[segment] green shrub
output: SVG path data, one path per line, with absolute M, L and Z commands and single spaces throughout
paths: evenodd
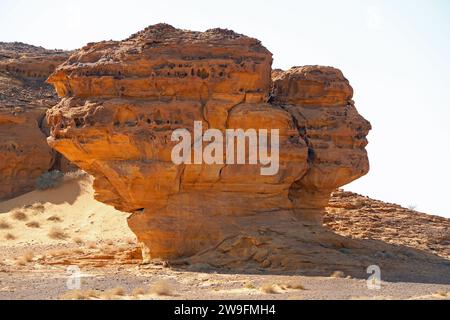
M 46 172 L 37 178 L 36 184 L 36 188 L 39 190 L 45 190 L 57 187 L 62 181 L 64 174 L 58 170 L 53 170 L 55 171 Z

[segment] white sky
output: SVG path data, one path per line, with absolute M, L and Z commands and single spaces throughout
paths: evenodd
M 274 67 L 286 69 L 295 65 L 317 64 L 334 66 L 342 70 L 353 86 L 357 108 L 373 124 L 368 147 L 371 169 L 368 175 L 344 188 L 389 202 L 416 206 L 419 211 L 450 217 L 449 173 L 450 161 L 450 1 L 405 1 L 359 0 L 325 1 L 233 1 L 164 1 L 48 0 L 36 1 L 14 0 L 0 0 L 0 41 L 20 41 L 49 48 L 76 49 L 90 42 L 113 39 L 121 40 L 153 23 L 165 22 L 179 28 L 203 31 L 215 27 L 227 28 L 259 39 L 274 55 Z

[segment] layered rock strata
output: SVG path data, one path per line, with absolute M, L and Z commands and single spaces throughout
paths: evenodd
M 48 108 L 57 102 L 57 95 L 53 88 L 44 82 L 57 66 L 69 57 L 69 52 L 49 50 L 20 43 L 0 43 L 0 177 L 1 181 L 0 188 L 0 200 L 7 199 L 32 190 L 35 186 L 36 180 L 42 173 L 52 169 L 65 169 L 69 164 L 61 155 L 51 149 L 46 142 L 46 137 L 49 131 L 45 118 L 45 114 Z
M 223 29 L 213 29 L 202 32 L 179 30 L 163 23 L 148 28 L 123 41 L 106 41 L 87 45 L 75 53 L 49 77 L 48 82 L 54 85 L 62 100 L 46 114 L 52 131 L 47 143 L 74 163 L 95 177 L 96 198 L 119 209 L 133 213 L 128 224 L 142 244 L 144 259 L 156 258 L 173 259 L 181 257 L 200 256 L 231 241 L 250 255 L 250 247 L 255 247 L 278 227 L 297 235 L 307 225 L 320 225 L 324 210 L 332 190 L 367 173 L 369 168 L 365 146 L 370 124 L 356 112 L 352 99 L 352 88 L 339 70 L 320 66 L 297 67 L 285 72 L 274 72 L 272 81 L 272 54 L 257 40 Z M 186 129 L 193 135 L 194 121 L 201 121 L 203 129 L 217 129 L 224 134 L 226 129 L 279 129 L 279 171 L 273 175 L 261 175 L 262 164 L 249 164 L 250 154 L 246 154 L 246 164 L 174 164 L 170 154 L 177 142 L 170 139 L 175 129 Z M 267 258 L 263 253 L 258 262 L 263 263 Z

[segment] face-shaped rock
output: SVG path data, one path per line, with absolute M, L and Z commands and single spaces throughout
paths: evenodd
M 311 210 L 323 207 L 327 204 L 331 191 L 352 181 L 366 174 L 369 170 L 369 163 L 365 147 L 367 143 L 366 137 L 371 127 L 369 122 L 359 115 L 352 100 L 353 90 L 348 81 L 339 70 L 331 67 L 315 66 L 306 66 L 302 67 L 294 67 L 285 72 L 275 71 L 273 75 L 273 99 L 275 104 L 279 105 L 291 114 L 302 137 L 308 145 L 309 153 L 309 168 L 307 173 L 291 187 L 291 199 L 295 204 L 296 212 L 302 216 L 311 216 Z
M 94 175 L 97 199 L 133 214 L 129 220 L 129 225 L 143 245 L 144 256 L 168 258 L 193 255 L 213 246 L 233 235 L 245 233 L 248 229 L 297 220 L 320 221 L 321 213 L 332 190 L 366 173 L 368 169 L 365 136 L 369 130 L 368 123 L 358 115 L 351 100 L 351 88 L 340 72 L 329 69 L 325 78 L 315 74 L 321 67 L 308 67 L 315 80 L 307 85 L 314 94 L 304 93 L 303 83 L 294 78 L 285 79 L 289 72 L 280 74 L 274 83 L 275 96 L 271 98 L 271 53 L 256 40 L 227 30 L 215 29 L 201 33 L 179 30 L 167 25 L 154 25 L 121 42 L 111 41 L 88 45 L 76 53 L 49 78 L 63 100 L 48 112 L 48 122 L 53 126 L 49 144 L 83 169 Z M 272 175 L 261 175 L 262 163 L 250 164 L 251 147 L 244 154 L 245 164 L 215 163 L 174 164 L 172 151 L 179 141 L 172 141 L 172 135 L 176 129 L 185 129 L 193 138 L 191 142 L 195 146 L 194 122 L 200 123 L 203 131 L 216 128 L 225 138 L 227 129 L 241 129 L 247 132 L 277 129 L 280 137 L 276 145 L 279 149 L 278 168 Z M 224 144 L 222 159 L 227 159 L 228 150 Z M 195 153 L 192 149 L 188 157 L 194 163 Z M 210 143 L 204 140 L 201 144 L 204 150 Z M 238 157 L 237 146 L 230 156 Z M 327 103 L 323 107 L 320 103 L 321 99 Z

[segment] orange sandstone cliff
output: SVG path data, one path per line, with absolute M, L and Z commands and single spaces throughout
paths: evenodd
M 60 63 L 64 62 L 69 56 L 68 52 L 45 49 L 20 43 L 0 43 L 0 181 L 0 200 L 7 199 L 32 190 L 35 186 L 36 180 L 41 174 L 51 169 L 61 169 L 62 157 L 48 146 L 46 139 L 49 130 L 45 120 L 45 114 L 48 108 L 57 102 L 57 95 L 53 88 L 44 81 Z
M 223 29 L 213 29 L 203 32 L 180 30 L 165 24 L 159 24 L 147 28 L 123 41 L 106 41 L 88 45 L 75 53 L 49 77 L 48 82 L 54 85 L 62 101 L 47 112 L 47 119 L 52 131 L 47 143 L 75 164 L 95 177 L 96 198 L 119 209 L 133 213 L 128 224 L 141 243 L 145 260 L 156 258 L 173 259 L 185 257 L 200 257 L 231 266 L 234 260 L 250 259 L 263 267 L 296 268 L 307 262 L 298 259 L 311 248 L 299 247 L 295 243 L 331 243 L 339 248 L 345 246 L 340 236 L 313 231 L 321 229 L 322 217 L 332 191 L 367 173 L 369 169 L 367 154 L 365 150 L 370 124 L 358 113 L 352 100 L 353 91 L 347 79 L 335 68 L 319 66 L 295 67 L 287 71 L 271 71 L 272 55 L 258 40 Z M 185 128 L 192 132 L 194 121 L 202 121 L 204 130 L 211 127 L 223 131 L 228 128 L 280 129 L 280 167 L 277 175 L 265 176 L 260 174 L 261 165 L 199 164 L 173 164 L 170 153 L 176 142 L 170 141 L 174 129 Z M 213 247 L 215 259 L 209 256 Z

